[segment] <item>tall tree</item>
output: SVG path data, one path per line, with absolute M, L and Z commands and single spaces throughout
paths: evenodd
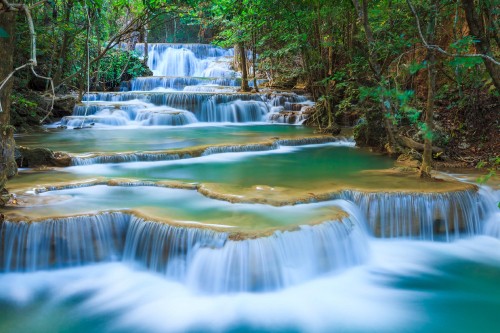
M 4 187 L 7 179 L 15 175 L 17 171 L 14 155 L 15 145 L 13 137 L 13 127 L 10 126 L 10 98 L 12 86 L 12 80 L 9 80 L 0 91 L 0 101 L 1 105 L 0 112 L 0 206 L 4 205 L 8 199 L 5 195 Z M 3 34 L 0 37 L 0 73 L 0 82 L 6 79 L 13 70 L 14 37 L 16 18 L 16 13 L 8 10 L 4 4 L 0 4 L 0 30 Z
M 427 98 L 425 114 L 424 146 L 424 149 L 422 157 L 422 163 L 420 169 L 420 176 L 423 178 L 431 178 L 432 162 L 432 142 L 434 123 L 433 116 L 434 118 L 434 106 L 436 83 L 436 52 L 433 48 L 428 48 L 426 57 L 427 69 Z M 427 41 L 432 44 L 434 44 L 436 33 L 436 22 L 438 15 L 438 0 L 432 0 L 427 31 Z
M 484 22 L 488 22 L 483 16 L 482 13 L 491 11 L 493 9 L 487 7 L 479 1 L 469 0 L 462 0 L 462 4 L 470 32 L 476 41 L 477 48 L 480 53 L 487 56 L 493 56 L 491 49 L 491 40 L 490 36 L 493 34 L 498 41 L 498 30 L 494 28 L 497 22 L 493 21 L 489 23 L 492 25 L 492 27 L 486 26 Z M 489 59 L 483 57 L 484 64 L 492 79 L 493 83 L 498 91 L 500 92 L 500 66 Z M 498 7 L 496 9 L 498 12 Z
M 358 0 L 351 0 L 358 13 L 358 17 L 362 24 L 368 45 L 368 52 L 367 59 L 374 74 L 375 78 L 378 82 L 378 84 L 382 84 L 383 78 L 383 68 L 379 62 L 382 57 L 378 53 L 376 47 L 376 43 L 372 28 L 369 20 L 368 11 L 368 0 L 361 0 L 361 4 Z M 399 149 L 399 145 L 396 139 L 390 117 L 392 116 L 392 110 L 381 94 L 379 98 L 380 102 L 380 106 L 384 115 L 384 124 L 388 139 L 390 153 L 396 153 Z

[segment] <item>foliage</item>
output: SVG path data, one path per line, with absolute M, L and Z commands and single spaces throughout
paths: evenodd
M 481 169 L 487 167 L 487 174 L 478 178 L 477 181 L 478 183 L 483 184 L 485 183 L 493 177 L 497 175 L 498 170 L 500 167 L 500 156 L 496 156 L 490 160 L 490 164 L 484 161 L 480 161 L 476 166 L 476 168 Z
M 127 81 L 136 77 L 149 75 L 150 71 L 148 67 L 144 65 L 142 61 L 135 52 L 118 50 L 112 50 L 103 57 L 99 63 L 99 82 L 95 83 L 100 87 L 104 87 L 107 89 L 118 87 L 121 81 Z
M 18 110 L 18 114 L 19 113 L 26 115 L 30 117 L 35 118 L 37 113 L 37 109 L 38 105 L 34 102 L 27 99 L 23 96 L 18 93 L 13 93 L 11 97 L 11 107 L 14 111 Z
M 410 133 L 421 140 L 442 138 L 441 142 L 451 142 L 455 134 L 465 132 L 462 128 L 449 128 L 447 133 L 434 134 L 421 113 L 427 109 L 428 86 L 427 81 L 429 67 L 436 66 L 438 81 L 432 104 L 449 113 L 468 110 L 490 96 L 500 96 L 494 78 L 487 69 L 483 59 L 465 55 L 480 52 L 486 37 L 491 40 L 489 54 L 497 59 L 500 54 L 497 1 L 479 1 L 474 9 L 487 34 L 481 38 L 471 34 L 464 4 L 471 1 L 440 1 L 436 0 L 412 1 L 424 36 L 442 49 L 461 56 L 446 56 L 439 52 L 432 61 L 417 28 L 416 19 L 405 0 L 306 0 L 131 0 L 51 0 L 43 3 L 33 14 L 38 37 L 39 68 L 42 74 L 53 77 L 60 90 L 83 90 L 86 84 L 87 52 L 92 60 L 90 66 L 92 89 L 113 89 L 120 80 L 146 74 L 138 58 L 129 52 L 122 53 L 109 46 L 126 41 L 129 45 L 148 39 L 152 42 L 212 42 L 224 47 L 232 47 L 237 44 L 259 55 L 256 74 L 278 88 L 305 87 L 318 102 L 316 125 L 330 127 L 347 119 L 365 119 L 357 129 L 373 144 L 376 134 L 382 140 L 387 140 L 389 127 L 396 133 Z M 29 40 L 25 21 L 19 18 L 17 65 L 28 60 Z M 355 6 L 366 4 L 366 23 Z M 34 81 L 23 73 L 16 82 Z M 122 28 L 131 22 L 135 22 L 127 31 Z M 27 0 L 28 5 L 34 4 L 37 0 Z

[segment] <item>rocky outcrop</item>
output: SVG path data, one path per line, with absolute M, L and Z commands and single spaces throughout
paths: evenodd
M 34 168 L 46 166 L 51 166 L 62 167 L 69 166 L 71 162 L 71 157 L 67 154 L 60 152 L 54 152 L 49 149 L 45 148 L 31 148 L 21 146 L 17 147 L 16 146 L 15 159 L 18 167 L 25 168 Z
M 72 115 L 73 110 L 77 102 L 77 96 L 73 95 L 65 95 L 63 96 L 55 97 L 53 110 L 52 115 L 57 118 L 61 118 L 65 116 L 69 116 Z

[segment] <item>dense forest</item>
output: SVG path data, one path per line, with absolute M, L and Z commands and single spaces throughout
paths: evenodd
M 46 121 L 69 113 L 75 102 L 81 99 L 86 90 L 99 91 L 119 90 L 120 82 L 148 74 L 147 51 L 141 58 L 134 50 L 135 43 L 161 42 L 208 43 L 235 48 L 235 67 L 242 71 L 241 90 L 252 92 L 247 81 L 266 79 L 261 89 L 304 91 L 312 96 L 317 103 L 307 122 L 322 132 L 336 134 L 345 126 L 353 127 L 357 144 L 390 154 L 419 168 L 423 177 L 429 177 L 432 165 L 470 167 L 478 166 L 498 168 L 500 148 L 499 124 L 500 90 L 500 2 L 496 0 L 388 0 L 384 1 L 350 0 L 325 1 L 321 0 L 198 0 L 178 1 L 156 0 L 131 1 L 115 0 L 91 0 L 11 1 L 1 0 L 0 5 L 0 83 L 2 140 L 1 185 L 15 173 L 13 131 L 29 131 Z

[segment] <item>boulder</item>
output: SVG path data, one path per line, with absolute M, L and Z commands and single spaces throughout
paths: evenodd
M 59 152 L 54 153 L 54 152 L 47 148 L 31 148 L 20 146 L 16 148 L 15 156 L 18 167 L 25 168 L 33 168 L 45 166 L 53 166 L 62 167 L 69 166 L 71 162 L 71 156 L 65 153 Z
M 53 116 L 59 118 L 72 115 L 73 111 L 74 108 L 77 101 L 77 96 L 71 95 L 63 95 L 65 96 L 60 96 L 55 98 L 54 103 L 54 107 L 52 113 Z M 50 103 L 51 101 L 46 99 L 46 103 Z

